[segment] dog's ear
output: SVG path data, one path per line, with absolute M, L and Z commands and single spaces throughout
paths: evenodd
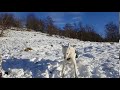
M 68 43 L 68 47 L 70 47 L 70 43 Z
M 64 48 L 64 45 L 62 45 L 62 48 Z

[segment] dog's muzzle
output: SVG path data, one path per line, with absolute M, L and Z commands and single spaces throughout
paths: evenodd
M 67 60 L 68 61 L 72 58 L 68 58 L 66 59 L 66 57 L 63 58 Z

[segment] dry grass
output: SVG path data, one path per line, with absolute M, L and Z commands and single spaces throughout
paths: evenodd
M 27 47 L 29 48 L 27 48 L 23 50 L 27 52 L 32 50 L 34 49 Z
M 25 31 L 32 31 L 32 29 L 28 29 Z

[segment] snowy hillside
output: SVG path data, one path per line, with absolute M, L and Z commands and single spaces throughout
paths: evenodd
M 80 41 L 76 39 L 62 38 L 61 38 L 57 36 L 50 36 L 46 34 L 38 32 L 18 31 L 11 30 L 7 33 L 6 37 L 0 37 L 0 51 L 2 55 L 3 61 L 2 66 L 3 70 L 2 71 L 3 73 L 8 72 L 8 74 L 4 74 L 3 77 L 6 78 L 60 78 L 62 66 L 63 57 L 62 50 L 62 44 L 66 45 L 69 41 L 72 45 L 76 45 L 76 49 L 78 53 L 77 63 L 79 75 L 79 78 L 119 78 L 120 76 L 120 62 L 119 57 L 120 43 L 116 43 L 112 44 L 108 43 L 88 42 Z M 68 65 L 65 70 L 65 78 L 73 78 L 73 73 L 74 73 L 73 69 L 73 65 L 69 64 Z M 32 49 L 27 51 L 27 48 L 31 48 Z

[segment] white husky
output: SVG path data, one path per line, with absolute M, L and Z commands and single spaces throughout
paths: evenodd
M 69 46 L 66 46 L 62 45 L 62 51 L 64 55 L 64 58 L 62 70 L 62 77 L 64 77 L 64 69 L 67 62 L 70 61 L 73 63 L 74 67 L 75 77 L 77 78 L 78 77 L 77 74 L 77 69 L 76 58 L 75 60 L 76 56 L 75 48 L 70 46 L 70 44 L 67 45 Z

